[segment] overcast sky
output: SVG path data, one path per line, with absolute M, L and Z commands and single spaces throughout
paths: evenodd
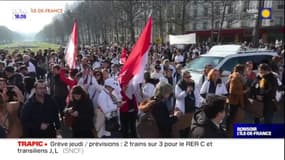
M 51 22 L 52 22 L 53 17 L 62 13 L 33 13 L 32 14 L 31 9 L 60 9 L 64 10 L 67 5 L 70 6 L 76 2 L 70 1 L 0 1 L 0 26 L 3 25 L 9 28 L 10 30 L 22 33 L 36 33 L 40 31 L 43 27 Z M 17 19 L 15 18 L 15 14 L 19 14 L 19 12 L 24 12 L 24 15 L 26 15 L 26 19 Z

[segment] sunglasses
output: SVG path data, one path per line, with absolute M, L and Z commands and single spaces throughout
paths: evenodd
M 193 76 L 185 76 L 185 78 L 189 79 L 190 78 Z

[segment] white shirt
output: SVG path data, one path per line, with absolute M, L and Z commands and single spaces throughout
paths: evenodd
M 163 74 L 159 72 L 158 74 L 156 71 L 151 73 L 151 78 L 155 79 L 159 79 L 164 76 L 163 75 Z
M 103 89 L 103 87 L 97 83 L 97 81 L 93 75 L 88 75 L 88 77 L 81 77 L 78 82 L 78 85 L 81 85 L 88 93 L 91 100 L 93 97 L 93 93 L 94 95 L 95 90 L 98 91 L 104 90 Z M 85 83 L 84 83 L 86 78 L 87 78 L 87 82 Z
M 35 68 L 34 64 L 29 61 L 27 69 L 29 70 L 27 71 L 31 73 L 32 72 L 36 72 L 36 68 Z
M 185 98 L 187 95 L 186 91 L 184 91 L 178 86 L 180 85 L 176 85 L 175 90 L 175 96 L 176 100 L 175 107 L 179 109 L 182 113 L 185 113 Z M 197 86 L 196 84 L 194 89 L 195 103 L 195 107 L 200 107 L 200 98 L 199 91 Z
M 119 64 L 119 58 L 117 57 L 113 58 L 112 57 L 111 63 L 114 64 Z
M 222 84 L 217 84 L 215 92 L 215 95 L 219 95 L 221 96 L 227 94 L 228 94 L 228 92 L 226 88 L 225 84 L 221 83 Z M 207 94 L 209 90 L 210 85 L 210 81 L 209 80 L 205 80 L 201 88 L 200 93 L 201 94 Z
M 174 60 L 176 63 L 180 63 L 184 61 L 184 56 L 182 55 L 176 55 L 174 59 Z
M 144 100 L 149 99 L 154 96 L 155 85 L 154 87 L 154 85 L 150 83 L 146 83 L 145 85 L 144 83 L 142 90 L 143 94 L 143 98 Z
M 96 69 L 101 67 L 101 63 L 97 61 L 95 61 L 92 66 L 93 69 Z

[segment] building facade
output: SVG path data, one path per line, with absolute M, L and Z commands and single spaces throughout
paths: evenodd
M 189 8 L 188 12 L 192 20 L 187 26 L 189 31 L 198 33 L 198 39 L 203 40 L 207 40 L 207 36 L 209 38 L 209 34 L 210 30 L 214 29 L 214 37 L 216 37 L 217 33 L 220 29 L 222 18 L 224 19 L 222 27 L 221 34 L 222 42 L 232 41 L 236 41 L 236 42 L 245 40 L 250 41 L 252 37 L 252 31 L 256 23 L 257 18 L 259 1 L 257 0 L 227 0 L 225 5 L 222 1 L 201 0 L 203 1 L 190 1 L 188 8 Z M 264 0 L 264 8 L 272 8 L 272 19 L 262 19 L 262 26 L 260 32 L 260 37 L 265 41 L 271 41 L 275 38 L 284 40 L 283 36 L 278 32 L 284 32 L 284 0 Z M 222 16 L 225 9 L 224 17 Z

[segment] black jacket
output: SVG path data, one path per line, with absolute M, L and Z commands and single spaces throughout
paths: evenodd
M 165 102 L 160 101 L 154 105 L 152 109 L 152 113 L 157 123 L 159 130 L 160 134 L 160 138 L 170 138 L 171 136 L 172 129 L 172 125 L 176 122 L 177 118 L 175 117 L 170 117 L 170 114 L 168 110 Z
M 277 79 L 273 73 L 271 71 L 270 73 L 263 76 L 263 77 L 265 80 L 264 89 L 261 89 L 263 96 L 264 108 L 264 112 L 274 112 L 276 105 L 275 107 L 275 103 L 273 103 L 273 100 L 275 100 L 276 92 L 278 88 L 278 83 Z
M 86 131 L 90 130 L 94 128 L 93 117 L 94 119 L 94 111 L 93 106 L 91 100 L 87 99 L 89 100 L 85 100 L 75 101 L 70 102 L 69 107 L 72 107 L 74 111 L 78 111 L 79 115 L 80 116 L 76 117 L 74 122 L 72 126 L 72 129 L 76 131 Z
M 51 80 L 51 95 L 53 95 L 55 97 L 61 97 L 66 98 L 66 97 L 68 94 L 68 89 L 66 84 L 61 80 L 59 75 L 55 75 L 57 76 L 53 76 L 53 78 Z
M 0 125 L 0 138 L 6 138 L 7 130 Z
M 225 138 L 227 137 L 224 130 L 220 127 L 219 129 L 211 120 L 208 119 L 203 111 L 199 111 L 195 113 L 192 119 L 191 130 L 191 134 L 192 138 Z
M 58 108 L 56 104 L 52 98 L 48 95 L 46 95 L 44 101 L 44 103 L 42 104 L 36 100 L 35 96 L 31 97 L 28 101 L 24 106 L 22 112 L 21 118 L 23 127 L 24 135 L 24 137 L 33 138 L 53 138 L 57 135 L 55 135 L 55 130 L 60 128 L 60 123 L 58 115 Z M 48 123 L 49 125 L 48 129 L 44 131 L 40 129 L 41 123 Z

